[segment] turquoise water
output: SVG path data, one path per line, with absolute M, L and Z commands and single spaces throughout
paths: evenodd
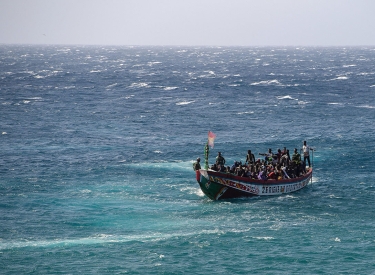
M 287 274 L 375 274 L 375 225 L 372 208 L 375 194 L 374 170 L 375 66 L 375 49 L 367 47 L 347 48 L 245 48 L 143 47 L 25 46 L 2 46 L 0 50 L 0 274 Z M 229 163 L 245 159 L 248 148 L 257 154 L 272 148 L 301 148 L 303 140 L 316 149 L 313 159 L 314 173 L 312 185 L 298 192 L 282 196 L 262 198 L 245 198 L 214 202 L 204 196 L 195 180 L 192 163 L 195 158 L 204 156 L 203 150 L 209 129 L 216 134 L 215 147 L 211 151 L 210 162 L 220 150 Z

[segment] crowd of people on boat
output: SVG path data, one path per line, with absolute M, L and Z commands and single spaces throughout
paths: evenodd
M 270 148 L 267 153 L 259 153 L 259 155 L 264 157 L 256 160 L 254 154 L 248 149 L 245 164 L 240 161 L 235 161 L 232 166 L 227 166 L 225 159 L 219 151 L 215 162 L 210 168 L 212 170 L 224 173 L 228 173 L 236 176 L 245 177 L 262 180 L 278 180 L 294 178 L 302 176 L 307 173 L 311 166 L 310 156 L 310 152 L 314 148 L 309 147 L 305 140 L 302 148 L 303 156 L 303 160 L 296 147 L 291 157 L 290 152 L 285 146 L 283 150 L 279 149 L 275 154 Z M 200 170 L 200 159 L 199 157 L 193 165 L 193 170 Z

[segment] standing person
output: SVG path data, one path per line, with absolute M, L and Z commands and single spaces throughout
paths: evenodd
M 216 163 L 217 165 L 224 166 L 225 164 L 225 159 L 221 154 L 221 152 L 218 152 L 218 156 L 216 158 Z
M 282 155 L 280 163 L 284 166 L 287 167 L 289 165 L 290 157 L 289 150 L 285 149 L 287 148 L 285 146 L 283 152 L 282 150 Z
M 292 159 L 293 165 L 295 168 L 295 173 L 296 177 L 299 177 L 300 172 L 301 156 L 298 152 L 297 148 L 294 149 L 294 154 L 292 155 Z
M 305 164 L 307 159 L 308 164 L 309 168 L 311 166 L 310 159 L 309 151 L 312 150 L 314 150 L 308 146 L 306 141 L 303 142 L 303 148 L 302 146 L 304 158 L 304 162 Z
M 194 171 L 196 171 L 200 169 L 201 169 L 200 160 L 199 156 L 196 161 L 196 162 L 193 163 L 193 167 Z
M 273 149 L 269 148 L 268 153 L 259 153 L 259 155 L 265 156 L 265 161 L 270 161 L 271 163 L 273 159 L 273 155 L 272 150 Z
M 245 163 L 249 164 L 247 165 L 254 164 L 255 162 L 255 158 L 254 154 L 252 154 L 251 150 L 248 150 L 248 152 Z

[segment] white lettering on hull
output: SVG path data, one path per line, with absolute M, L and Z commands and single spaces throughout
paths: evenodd
M 209 182 L 215 182 L 228 187 L 239 190 L 246 193 L 250 193 L 256 195 L 275 195 L 294 192 L 299 190 L 303 188 L 309 183 L 310 177 L 298 182 L 294 183 L 272 184 L 258 184 L 260 185 L 243 183 L 226 179 L 210 176 L 209 178 Z

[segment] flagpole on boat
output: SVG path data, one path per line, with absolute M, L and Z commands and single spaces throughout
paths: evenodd
M 205 170 L 208 170 L 208 161 L 209 151 L 209 147 L 208 142 L 207 142 L 204 149 L 205 155 Z

